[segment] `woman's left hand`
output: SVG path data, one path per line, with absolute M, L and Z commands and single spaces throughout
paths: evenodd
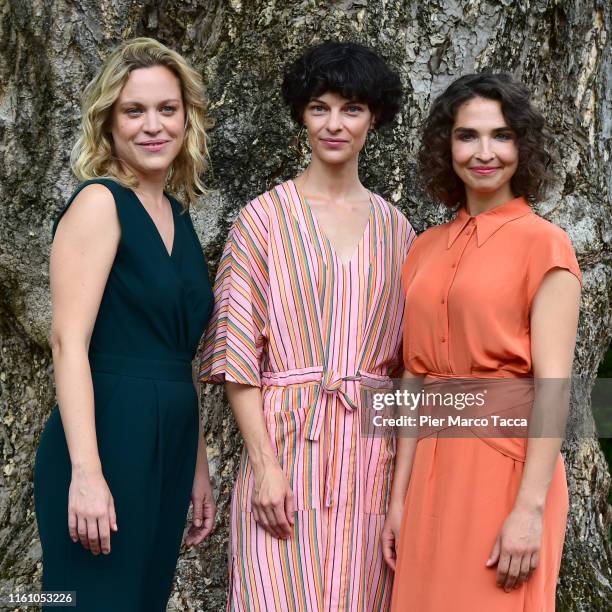
M 190 547 L 200 544 L 212 531 L 214 525 L 216 512 L 216 505 L 213 495 L 212 488 L 208 474 L 202 474 L 196 473 L 193 484 L 192 495 L 193 517 L 185 539 L 185 544 Z
M 530 577 L 538 565 L 542 534 L 542 510 L 536 509 L 515 507 L 508 516 L 496 540 L 489 558 L 486 563 L 486 567 L 492 567 L 497 563 L 497 573 L 496 578 L 497 586 L 504 588 L 505 592 L 510 592 L 513 588 L 517 588 Z

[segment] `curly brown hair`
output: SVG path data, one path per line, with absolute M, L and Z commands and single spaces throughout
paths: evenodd
M 419 172 L 426 189 L 434 198 L 451 207 L 465 203 L 465 186 L 452 167 L 451 136 L 457 110 L 464 103 L 476 97 L 500 101 L 504 118 L 516 135 L 519 157 L 517 169 L 511 180 L 511 187 L 515 196 L 522 196 L 531 202 L 543 198 L 552 181 L 552 176 L 547 169 L 552 159 L 547 150 L 546 122 L 542 114 L 532 105 L 528 89 L 522 84 L 514 81 L 508 73 L 485 73 L 468 74 L 456 80 L 440 95 L 436 98 L 423 125 L 421 142 L 417 157 Z

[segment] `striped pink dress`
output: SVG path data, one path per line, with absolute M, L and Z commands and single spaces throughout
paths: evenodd
M 371 194 L 371 214 L 363 236 L 350 262 L 343 262 L 336 254 L 291 180 L 256 198 L 241 211 L 230 232 L 217 275 L 215 310 L 200 349 L 200 381 L 220 383 L 226 380 L 261 387 L 265 421 L 272 445 L 294 491 L 296 510 L 293 537 L 283 541 L 266 534 L 251 515 L 253 476 L 247 454 L 243 453 L 231 504 L 229 611 L 388 611 L 393 579 L 384 562 L 379 544 L 392 477 L 394 446 L 388 439 L 361 436 L 360 386 L 376 387 L 386 384 L 388 377 L 401 371 L 401 335 L 404 303 L 400 272 L 414 233 L 404 215 L 377 195 Z

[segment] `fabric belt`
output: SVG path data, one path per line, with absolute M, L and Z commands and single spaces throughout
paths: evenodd
M 346 375 L 342 375 L 335 370 L 329 370 L 319 366 L 308 368 L 276 372 L 264 372 L 261 377 L 262 385 L 270 387 L 281 387 L 312 382 L 319 382 L 315 400 L 309 408 L 307 413 L 304 434 L 305 439 L 312 442 L 319 441 L 325 418 L 325 413 L 331 399 L 335 397 L 349 414 L 359 407 L 360 383 L 367 382 L 369 386 L 377 388 L 389 386 L 390 377 L 361 371 Z M 333 494 L 332 469 L 334 449 L 330 443 L 325 466 L 325 507 L 333 506 Z
M 91 351 L 88 356 L 92 372 L 104 373 L 130 377 L 192 383 L 192 370 L 191 359 L 187 357 L 176 360 L 162 360 L 102 353 Z

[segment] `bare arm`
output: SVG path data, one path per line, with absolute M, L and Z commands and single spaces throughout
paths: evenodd
M 213 530 L 216 512 L 216 505 L 210 480 L 206 443 L 202 419 L 199 417 L 198 443 L 196 465 L 192 493 L 193 518 L 184 542 L 188 547 L 200 544 Z M 196 381 L 196 376 L 194 371 L 194 385 L 199 391 L 199 385 Z
M 534 300 L 531 315 L 531 344 L 534 379 L 551 380 L 552 384 L 536 385 L 536 392 L 533 417 L 543 423 L 552 423 L 554 410 L 566 416 L 569 402 L 569 388 L 575 344 L 580 300 L 580 286 L 578 280 L 568 271 L 557 269 L 546 276 Z M 532 437 L 528 442 L 525 466 L 516 502 L 517 507 L 523 505 L 543 510 L 546 497 L 562 441 L 562 438 Z
M 397 438 L 394 468 L 394 475 L 387 514 L 381 537 L 381 543 L 383 550 L 383 557 L 390 568 L 394 571 L 397 555 L 397 548 L 399 541 L 399 535 L 405 500 L 410 478 L 417 442 L 417 437 L 405 435 L 400 431 Z M 402 377 L 407 384 L 421 386 L 421 378 L 405 370 Z
M 51 250 L 50 275 L 53 315 L 51 340 L 58 402 L 72 465 L 72 479 L 69 496 L 69 530 L 73 540 L 78 539 L 96 555 L 99 551 L 102 538 L 102 552 L 110 552 L 110 528 L 116 528 L 112 498 L 103 478 L 96 438 L 93 387 L 88 358 L 89 343 L 105 286 L 116 252 L 120 236 L 120 228 L 112 195 L 106 187 L 94 184 L 86 187 L 79 193 L 59 224 Z
M 580 294 L 579 281 L 567 270 L 554 270 L 546 275 L 534 299 L 531 311 L 531 343 L 533 370 L 536 381 L 534 404 L 531 417 L 532 422 L 549 423 L 543 433 L 551 436 L 550 425 L 557 414 L 566 415 L 569 398 L 569 380 L 571 373 L 578 317 Z M 507 591 L 517 587 L 531 575 L 538 565 L 542 530 L 542 518 L 546 499 L 562 441 L 560 437 L 529 437 L 526 459 L 521 483 L 513 509 L 499 535 L 487 565 L 492 566 L 498 561 L 497 583 Z
M 261 390 L 257 387 L 230 382 L 226 382 L 225 387 L 228 398 L 243 438 L 255 479 L 252 507 L 255 520 L 272 535 L 279 538 L 291 537 L 294 519 L 294 498 L 287 478 L 280 466 L 270 440 L 264 419 Z

